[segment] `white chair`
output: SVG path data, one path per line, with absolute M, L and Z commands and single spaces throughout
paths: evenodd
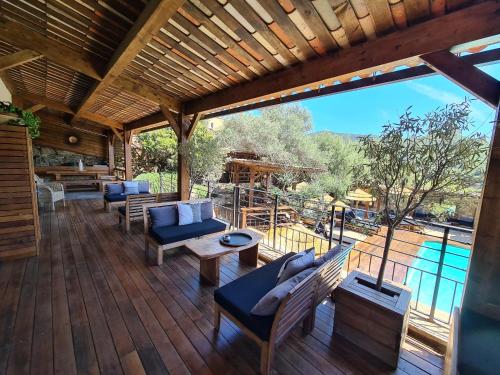
M 55 202 L 62 200 L 65 207 L 65 201 L 64 188 L 63 184 L 55 182 L 44 182 L 40 177 L 35 174 L 35 180 L 37 187 L 38 193 L 40 196 L 43 192 L 47 192 L 50 199 L 51 205 L 53 212 L 55 209 Z

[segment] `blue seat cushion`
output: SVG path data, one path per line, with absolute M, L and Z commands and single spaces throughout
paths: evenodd
M 177 225 L 156 227 L 150 229 L 151 234 L 159 243 L 163 245 L 198 237 L 205 235 L 223 231 L 226 229 L 226 225 L 215 219 L 209 219 L 201 222 L 181 226 Z
M 126 207 L 124 206 L 120 206 L 119 208 L 118 206 L 118 211 L 121 215 L 125 216 L 126 214 Z
M 121 194 L 105 194 L 104 197 L 105 200 L 109 202 L 115 202 L 126 201 L 126 199 L 127 195 Z
M 105 185 L 105 190 L 106 194 L 119 194 L 123 193 L 123 184 L 121 183 L 111 183 Z
M 257 269 L 233 281 L 218 289 L 214 292 L 214 298 L 216 302 L 237 319 L 246 327 L 263 340 L 268 340 L 269 338 L 274 318 L 274 315 L 268 316 L 259 316 L 251 314 L 251 310 L 260 300 L 265 295 L 276 286 L 279 271 L 284 262 L 296 253 L 289 253 L 264 266 Z

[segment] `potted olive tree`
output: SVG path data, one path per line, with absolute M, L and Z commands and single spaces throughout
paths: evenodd
M 476 172 L 485 161 L 486 141 L 481 134 L 473 132 L 470 117 L 470 101 L 466 100 L 436 110 L 421 117 L 412 115 L 409 108 L 400 118 L 399 122 L 385 125 L 380 136 L 366 136 L 360 139 L 360 148 L 365 157 L 370 173 L 374 192 L 386 203 L 381 213 L 382 221 L 388 226 L 380 268 L 377 279 L 359 271 L 352 272 L 342 283 L 336 293 L 335 332 L 359 345 L 393 367 L 397 366 L 400 347 L 406 334 L 411 291 L 404 286 L 384 279 L 384 274 L 395 230 L 403 219 L 433 195 L 461 191 L 473 184 L 481 174 Z

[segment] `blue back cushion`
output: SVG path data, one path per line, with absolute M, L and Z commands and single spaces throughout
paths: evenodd
M 106 194 L 110 194 L 108 195 L 115 194 L 119 194 L 123 193 L 123 185 L 120 183 L 113 183 L 111 184 L 106 184 L 105 186 Z
M 207 201 L 209 202 L 205 202 L 201 203 L 201 220 L 205 220 L 213 218 L 213 208 L 212 201 Z
M 149 208 L 149 213 L 150 215 L 152 228 L 155 228 L 159 227 L 176 225 L 178 221 L 177 218 L 177 209 L 175 205 L 170 205 L 166 206 L 153 208 Z
M 124 181 L 123 184 L 124 188 L 124 192 L 123 193 L 127 195 L 132 194 L 139 194 L 139 186 L 138 182 L 134 181 Z
M 193 223 L 193 219 L 194 219 L 193 215 L 193 211 L 190 204 L 186 203 L 179 203 L 177 204 L 179 219 L 179 224 L 180 226 L 184 225 L 188 225 Z
M 193 223 L 197 223 L 202 222 L 201 211 L 201 204 L 199 203 L 195 203 L 190 205 L 193 213 Z
M 144 193 L 149 193 L 150 186 L 149 185 L 149 181 L 138 181 L 137 180 L 138 184 L 139 193 L 143 194 Z

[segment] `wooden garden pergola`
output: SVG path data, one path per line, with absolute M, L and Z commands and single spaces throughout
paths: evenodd
M 0 3 L 0 77 L 11 93 L 15 104 L 36 111 L 42 119 L 42 138 L 51 139 L 60 127 L 99 136 L 100 150 L 107 150 L 111 167 L 114 139 L 122 140 L 126 179 L 132 178 L 131 139 L 134 133 L 168 126 L 174 130 L 180 144 L 188 141 L 199 119 L 324 95 L 334 94 L 438 73 L 447 77 L 493 108 L 498 108 L 499 82 L 474 66 L 499 60 L 499 50 L 482 50 L 500 40 L 500 3 L 495 1 L 443 0 L 338 0 L 213 0 L 55 1 L 42 2 L 5 0 Z M 465 305 L 500 320 L 500 300 L 494 287 L 500 273 L 500 222 L 497 218 L 500 207 L 500 135 L 498 129 L 493 138 L 493 145 L 477 228 Z M 179 155 L 178 189 L 183 199 L 189 195 L 189 176 L 185 160 Z

